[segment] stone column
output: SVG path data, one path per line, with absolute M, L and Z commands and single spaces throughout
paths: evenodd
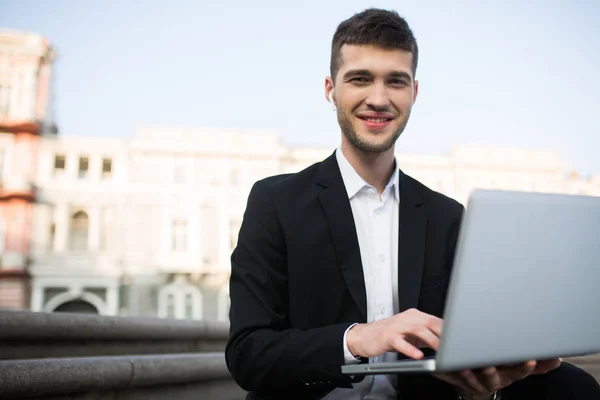
M 35 312 L 39 312 L 43 311 L 43 304 L 44 300 L 43 291 L 43 287 L 36 283 L 34 283 L 32 288 L 31 307 L 31 311 Z
M 66 162 L 65 169 L 65 178 L 68 180 L 78 180 L 79 178 L 78 174 L 79 164 L 79 157 L 77 153 L 65 153 L 65 164 Z
M 106 298 L 106 305 L 105 314 L 110 316 L 114 316 L 118 315 L 119 307 L 119 288 L 118 283 L 114 283 L 107 287 Z
M 93 252 L 99 251 L 101 223 L 100 218 L 100 207 L 90 207 L 89 210 L 88 240 L 88 249 Z

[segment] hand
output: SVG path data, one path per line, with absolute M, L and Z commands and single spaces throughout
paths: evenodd
M 529 375 L 540 374 L 544 374 L 560 366 L 561 362 L 558 358 L 549 360 L 531 361 L 509 366 L 489 367 L 478 370 L 470 370 L 448 373 L 434 374 L 437 378 L 445 381 L 454 386 L 461 397 L 466 400 L 487 400 L 497 391 L 508 386 L 515 381 L 523 379 Z
M 346 337 L 348 348 L 355 357 L 376 357 L 387 352 L 398 352 L 415 359 L 423 358 L 423 353 L 417 348 L 428 347 L 437 350 L 443 322 L 440 318 L 421 312 L 415 309 L 410 309 L 392 317 L 366 324 L 357 324 L 349 330 Z

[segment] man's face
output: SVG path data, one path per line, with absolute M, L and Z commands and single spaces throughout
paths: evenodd
M 341 65 L 335 77 L 335 88 L 333 96 L 337 109 L 337 117 L 343 134 L 343 138 L 356 148 L 365 152 L 384 152 L 392 148 L 407 124 L 418 90 L 418 82 L 414 81 L 412 70 L 412 53 L 402 50 L 385 50 L 373 46 L 343 45 L 341 49 Z M 333 80 L 326 78 L 326 97 L 333 87 Z

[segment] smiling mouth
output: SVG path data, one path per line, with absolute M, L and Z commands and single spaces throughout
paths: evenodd
M 359 117 L 361 116 L 357 117 L 365 121 L 373 123 L 383 123 L 391 121 L 394 118 L 385 117 L 381 118 L 369 117 Z
M 390 124 L 393 119 L 392 117 L 382 116 L 373 117 L 371 116 L 358 116 L 358 118 L 362 120 L 364 124 L 368 131 L 375 132 L 380 132 L 385 130 Z

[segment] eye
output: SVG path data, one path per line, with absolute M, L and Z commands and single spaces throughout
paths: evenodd
M 366 77 L 355 77 L 351 79 L 350 82 L 361 84 L 368 83 L 369 81 L 370 80 Z
M 409 83 L 405 80 L 401 79 L 392 79 L 394 80 L 390 80 L 390 84 L 394 86 L 407 86 L 408 84 Z

